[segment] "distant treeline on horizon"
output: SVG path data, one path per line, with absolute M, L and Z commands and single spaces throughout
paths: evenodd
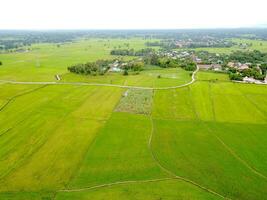
M 236 29 L 168 29 L 134 30 L 67 30 L 0 30 L 0 50 L 5 50 L 19 48 L 25 46 L 29 46 L 36 43 L 60 43 L 71 42 L 78 38 L 122 38 L 141 37 L 145 39 L 177 40 L 183 40 L 189 38 L 193 40 L 197 40 L 199 38 L 208 37 L 221 39 L 234 38 L 241 38 L 254 39 L 267 40 L 267 28 L 240 28 Z

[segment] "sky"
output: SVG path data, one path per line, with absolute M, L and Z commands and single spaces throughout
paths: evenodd
M 173 0 L 1 0 L 0 23 L 0 29 L 170 29 L 193 28 L 228 28 L 251 27 L 258 25 L 263 25 L 267 26 L 267 0 Z

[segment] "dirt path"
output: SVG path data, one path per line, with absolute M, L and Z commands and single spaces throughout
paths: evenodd
M 177 178 L 172 177 L 174 178 L 164 178 L 154 179 L 144 180 L 128 181 L 121 181 L 110 183 L 98 185 L 90 187 L 79 188 L 75 189 L 68 189 L 58 190 L 58 192 L 78 192 L 83 191 L 96 189 L 101 188 L 109 187 L 117 185 L 123 185 L 139 183 L 144 183 L 157 182 L 169 180 L 173 180 Z
M 109 84 L 92 83 L 78 82 L 30 82 L 16 81 L 0 80 L 0 83 L 18 84 L 22 84 L 39 85 L 71 85 L 90 86 L 102 86 L 115 87 L 131 89 L 139 89 L 158 90 L 163 90 L 174 89 L 184 87 L 190 85 L 195 82 L 196 78 L 195 77 L 196 73 L 199 71 L 199 67 L 197 65 L 197 69 L 192 73 L 191 81 L 187 83 L 180 85 L 176 86 L 164 87 L 160 87 L 156 88 L 150 87 L 132 86 L 123 85 Z
M 213 134 L 216 139 L 223 145 L 228 152 L 240 162 L 253 173 L 259 176 L 267 181 L 267 177 L 263 174 L 258 171 L 253 167 L 251 166 L 244 160 L 235 153 L 222 139 L 215 134 Z
M 0 112 L 1 111 L 6 107 L 13 101 L 17 98 L 21 96 L 23 96 L 30 93 L 34 92 L 47 86 L 47 84 L 46 86 L 45 84 L 41 86 L 36 88 L 25 91 L 14 96 L 13 96 L 6 101 L 0 108 Z

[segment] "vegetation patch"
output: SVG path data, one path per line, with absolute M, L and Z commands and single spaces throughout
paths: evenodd
M 148 148 L 147 147 L 151 131 L 151 123 L 149 117 L 142 115 L 138 115 L 126 113 L 113 113 L 108 121 L 98 134 L 94 142 L 90 147 L 86 155 L 80 168 L 76 173 L 76 175 L 70 185 L 70 188 L 78 188 L 89 187 L 102 184 L 112 183 L 120 181 L 141 180 L 153 179 L 166 177 L 166 175 L 154 161 Z
M 129 89 L 125 91 L 117 107 L 115 110 L 117 112 L 126 112 L 140 114 L 150 114 L 151 110 L 152 100 L 153 92 L 152 90 L 142 89 Z

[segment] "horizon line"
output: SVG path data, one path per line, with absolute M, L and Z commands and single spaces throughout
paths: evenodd
M 143 31 L 162 31 L 166 30 L 167 31 L 172 30 L 170 31 L 181 30 L 222 30 L 241 29 L 267 29 L 267 24 L 266 26 L 244 27 L 212 27 L 192 28 L 36 28 L 38 29 L 32 28 L 22 28 L 24 29 L 18 28 L 0 28 L 0 31 L 132 31 L 136 30 Z

